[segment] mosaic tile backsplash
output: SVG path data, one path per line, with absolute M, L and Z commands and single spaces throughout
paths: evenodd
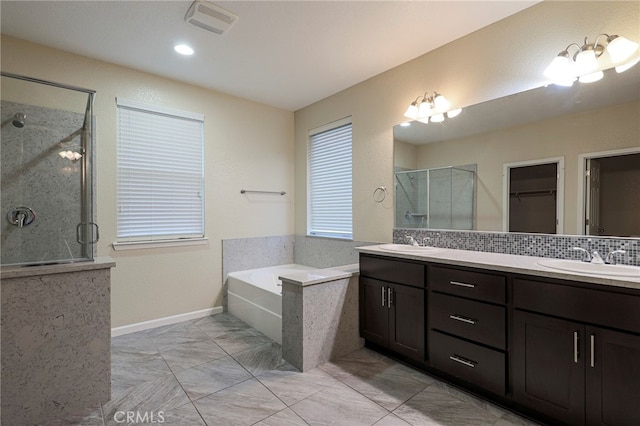
M 393 232 L 393 243 L 405 243 L 407 234 L 412 236 L 422 244 L 424 238 L 428 238 L 426 245 L 435 247 L 477 251 L 565 259 L 581 259 L 582 253 L 570 249 L 574 247 L 580 247 L 592 252 L 596 250 L 603 258 L 611 251 L 619 249 L 625 250 L 625 254 L 616 256 L 617 262 L 621 264 L 640 266 L 640 239 L 607 237 L 559 235 L 466 231 L 430 230 L 395 228 Z

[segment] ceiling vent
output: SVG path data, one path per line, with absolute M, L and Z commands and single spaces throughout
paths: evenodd
M 185 21 L 198 27 L 221 35 L 225 32 L 238 20 L 238 16 L 218 6 L 211 3 L 199 0 L 196 0 L 189 9 L 185 17 Z

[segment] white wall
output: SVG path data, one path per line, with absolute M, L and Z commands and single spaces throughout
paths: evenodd
M 222 302 L 221 239 L 292 234 L 294 221 L 293 182 L 293 113 L 138 71 L 30 43 L 2 35 L 2 71 L 9 72 L 96 90 L 95 111 L 97 126 L 96 146 L 97 216 L 101 238 L 98 244 L 98 256 L 112 256 L 117 264 L 112 273 L 112 327 L 119 326 L 219 306 Z M 210 242 L 205 246 L 151 249 L 114 252 L 110 244 L 116 240 L 116 96 L 205 114 L 205 230 Z M 287 196 L 246 196 L 239 193 L 243 189 L 286 190 Z
M 369 241 L 391 241 L 393 226 L 393 206 L 375 203 L 371 195 L 377 186 L 393 187 L 393 126 L 406 120 L 403 115 L 409 103 L 424 92 L 436 90 L 446 96 L 454 105 L 467 106 L 541 86 L 544 82 L 543 71 L 554 56 L 572 42 L 581 43 L 586 35 L 592 41 L 599 33 L 618 34 L 636 41 L 640 41 L 640 2 L 567 2 L 545 1 L 393 69 L 296 112 L 295 119 L 296 169 L 296 233 L 304 233 L 306 229 L 306 131 L 345 116 L 353 116 L 353 157 L 354 239 Z M 467 159 L 456 164 L 474 163 L 473 159 Z

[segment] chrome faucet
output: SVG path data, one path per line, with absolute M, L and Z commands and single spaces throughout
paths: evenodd
M 614 265 L 617 264 L 615 255 L 618 254 L 625 254 L 626 252 L 625 250 L 617 249 L 619 250 L 614 250 L 608 253 L 606 257 L 605 258 L 605 263 Z
M 413 246 L 419 246 L 419 243 L 415 240 L 413 236 L 407 235 L 405 238 L 408 243 L 409 244 Z
M 597 264 L 616 264 L 616 254 L 625 254 L 627 251 L 619 249 L 611 251 L 606 255 L 604 261 L 599 253 L 595 249 L 591 253 L 587 250 L 583 248 L 579 247 L 572 247 L 571 250 L 578 251 L 584 254 L 582 261 Z
M 583 257 L 582 261 L 587 262 L 591 262 L 592 258 L 592 257 L 589 251 L 583 248 L 579 247 L 572 247 L 571 250 L 578 251 L 582 252 L 585 256 Z
M 605 263 L 601 256 L 600 255 L 596 250 L 594 250 L 591 255 L 591 263 L 596 264 L 603 264 Z

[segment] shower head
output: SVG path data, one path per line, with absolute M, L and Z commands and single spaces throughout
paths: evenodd
M 23 128 L 25 124 L 26 114 L 22 113 L 16 113 L 13 119 L 12 124 L 17 128 Z

